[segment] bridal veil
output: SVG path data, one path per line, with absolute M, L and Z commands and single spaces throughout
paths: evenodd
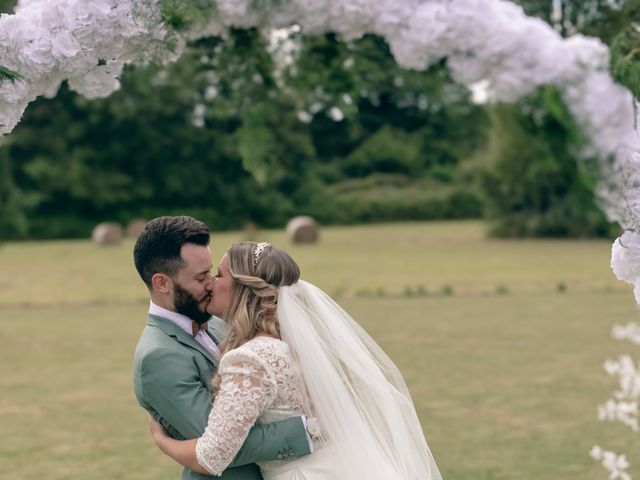
M 310 283 L 301 280 L 292 286 L 280 287 L 278 291 L 277 315 L 283 340 L 287 343 L 300 366 L 308 393 L 308 412 L 318 420 L 321 433 L 320 439 L 337 455 L 343 478 L 369 480 L 442 480 L 429 449 L 407 387 L 397 367 L 375 342 L 346 312 L 321 290 Z

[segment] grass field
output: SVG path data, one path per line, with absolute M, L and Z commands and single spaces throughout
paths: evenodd
M 605 241 L 504 241 L 485 239 L 483 225 L 475 222 L 442 222 L 324 229 L 319 246 L 288 247 L 281 232 L 260 232 L 255 239 L 271 241 L 288 249 L 301 265 L 303 276 L 335 296 L 390 354 L 405 375 L 430 444 L 445 479 L 597 480 L 606 478 L 606 472 L 587 456 L 592 444 L 629 454 L 633 478 L 640 478 L 640 437 L 621 425 L 596 421 L 596 408 L 617 385 L 601 369 L 602 362 L 621 353 L 639 354 L 638 347 L 610 340 L 611 325 L 638 319 L 631 289 L 615 279 L 609 268 L 610 243 Z M 146 318 L 146 292 L 132 267 L 130 242 L 114 248 L 97 248 L 86 241 L 5 244 L 0 247 L 0 368 L 0 479 L 178 479 L 180 469 L 155 450 L 147 433 L 145 413 L 136 404 L 131 385 L 132 353 Z M 220 257 L 229 244 L 243 238 L 241 233 L 216 235 L 213 240 L 214 257 Z

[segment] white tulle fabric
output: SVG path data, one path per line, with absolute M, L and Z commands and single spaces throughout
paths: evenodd
M 215 399 L 204 435 L 197 441 L 196 452 L 199 463 L 214 475 L 220 475 L 228 466 L 243 444 L 252 426 L 256 423 L 269 423 L 307 413 L 303 408 L 306 397 L 301 374 L 290 353 L 287 344 L 280 340 L 269 337 L 258 337 L 227 353 L 222 357 L 219 368 L 221 379 L 220 389 Z M 264 470 L 280 465 L 281 461 L 260 464 Z
M 299 365 L 308 395 L 308 400 L 319 423 L 322 442 L 331 454 L 316 462 L 312 458 L 306 462 L 311 473 L 307 476 L 303 467 L 290 477 L 276 476 L 278 480 L 285 478 L 334 478 L 378 480 L 440 480 L 441 476 L 430 452 L 406 385 L 396 366 L 368 334 L 338 305 L 320 289 L 304 281 L 299 281 L 294 286 L 279 288 L 277 313 L 283 339 L 289 346 L 292 355 Z M 328 465 L 338 469 L 338 476 L 325 477 Z M 325 473 L 314 475 L 313 471 L 323 469 Z

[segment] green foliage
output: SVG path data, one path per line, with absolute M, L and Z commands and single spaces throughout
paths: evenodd
M 454 292 L 453 286 L 452 286 L 448 284 L 442 286 L 441 291 L 442 295 L 447 296 L 451 296 L 455 293 Z
M 15 173 L 13 166 L 10 161 L 2 157 L 4 151 L 0 149 L 0 231 L 5 232 L 5 237 L 23 237 L 29 235 L 29 226 L 28 213 L 33 206 L 37 205 L 40 196 L 35 192 L 26 193 L 16 186 L 14 178 Z
M 169 27 L 176 31 L 181 31 L 189 29 L 192 25 L 212 16 L 215 6 L 215 0 L 161 0 L 160 10 L 162 21 Z
M 308 212 L 325 222 L 344 223 L 421 219 L 478 217 L 482 215 L 482 204 L 479 195 L 462 182 L 457 173 L 458 166 L 485 142 L 487 119 L 483 108 L 471 104 L 467 90 L 451 81 L 444 65 L 438 65 L 426 72 L 406 71 L 396 65 L 385 43 L 379 37 L 367 36 L 346 45 L 331 35 L 304 39 L 299 60 L 287 73 L 287 84 L 303 110 L 315 112 L 310 127 L 318 160 L 312 167 L 320 183 L 325 183 L 329 188 L 319 188 L 320 197 L 310 205 Z M 332 121 L 328 112 L 335 106 L 345 113 L 344 121 Z
M 11 70 L 4 67 L 0 66 L 0 83 L 1 85 L 4 81 L 8 81 L 12 83 L 13 83 L 23 78 L 19 73 Z
M 17 0 L 0 0 L 0 13 L 13 13 L 14 8 L 17 2 Z
M 389 125 L 384 125 L 361 142 L 362 143 L 345 158 L 342 164 L 342 171 L 350 177 L 361 177 L 377 173 L 399 173 L 408 175 L 422 173 L 422 165 L 420 151 L 420 144 L 416 139 L 417 135 L 402 130 Z
M 594 180 L 579 168 L 581 135 L 567 111 L 557 91 L 549 86 L 514 105 L 498 105 L 493 108 L 493 130 L 489 148 L 485 155 L 486 168 L 481 178 L 483 190 L 486 196 L 487 216 L 492 222 L 492 234 L 500 236 L 516 237 L 535 236 L 608 236 L 614 233 L 614 227 L 595 206 L 593 199 Z
M 574 0 L 557 2 L 561 16 L 559 20 L 552 17 L 553 9 L 553 3 L 548 0 L 514 0 L 514 3 L 521 5 L 527 14 L 539 17 L 555 27 L 563 36 L 567 37 L 579 32 L 585 35 L 597 37 L 610 45 L 614 37 L 628 24 L 630 19 L 637 18 L 637 10 L 638 4 L 636 0 L 618 0 L 614 2 L 610 0 Z
M 311 213 L 324 222 L 339 223 L 366 223 L 378 221 L 393 221 L 426 219 L 477 218 L 482 215 L 482 201 L 480 195 L 471 191 L 467 191 L 461 186 L 455 186 L 429 181 L 412 181 L 409 176 L 377 174 L 360 179 L 344 181 L 329 188 L 329 192 L 321 210 L 312 209 Z
M 300 133 L 301 126 L 289 101 L 281 97 L 271 102 L 264 88 L 246 80 L 234 97 L 231 83 L 243 74 L 251 76 L 256 71 L 247 60 L 242 67 L 231 65 L 229 76 L 219 83 L 221 102 L 204 115 L 204 128 L 194 125 L 192 113 L 196 105 L 206 103 L 203 98 L 212 66 L 201 59 L 204 54 L 220 52 L 218 60 L 234 57 L 241 60 L 259 37 L 255 32 L 240 32 L 225 48 L 242 50 L 235 55 L 217 47 L 221 44 L 215 38 L 196 44 L 182 60 L 164 70 L 156 66 L 128 69 L 123 77 L 123 89 L 105 100 L 89 101 L 73 94 L 64 87 L 53 100 L 39 99 L 31 105 L 22 122 L 11 135 L 11 142 L 2 148 L 2 162 L 14 164 L 16 183 L 25 193 L 38 193 L 40 202 L 27 208 L 30 237 L 64 237 L 87 236 L 97 221 L 113 220 L 125 223 L 135 217 L 150 217 L 163 214 L 188 213 L 206 220 L 215 230 L 235 228 L 249 222 L 267 226 L 283 224 L 295 211 L 297 190 L 304 187 L 303 163 L 314 154 L 309 138 Z M 258 182 L 244 167 L 249 165 L 250 153 L 259 149 L 263 152 L 266 175 Z M 9 238 L 24 237 L 25 228 L 2 232 Z M 253 134 L 260 128 L 269 135 L 257 139 Z
M 283 226 L 292 215 L 307 213 L 326 224 L 410 219 L 479 217 L 483 209 L 478 196 L 459 183 L 455 168 L 477 145 L 482 144 L 487 121 L 482 108 L 470 104 L 467 90 L 452 83 L 442 64 L 425 73 L 403 71 L 396 66 L 385 43 L 370 36 L 348 45 L 330 35 L 302 39 L 299 75 L 284 72 L 288 83 L 278 86 L 265 38 L 257 30 L 233 30 L 228 39 L 210 38 L 195 42 L 178 62 L 165 67 L 127 68 L 122 78 L 123 88 L 107 99 L 92 101 L 74 95 L 64 87 L 53 100 L 40 99 L 33 103 L 1 152 L 0 161 L 13 165 L 15 184 L 21 195 L 37 194 L 37 202 L 27 202 L 21 207 L 28 227 L 2 231 L 7 238 L 87 236 L 97 221 L 113 220 L 125 223 L 133 218 L 185 212 L 202 218 L 218 231 L 252 223 L 261 227 Z M 346 118 L 338 122 L 327 115 L 335 100 L 346 93 L 351 97 L 351 110 L 340 104 Z M 298 111 L 321 101 L 307 123 L 298 120 Z M 326 80 L 325 94 L 311 87 L 313 82 Z M 352 68 L 345 68 L 335 59 L 353 58 Z
M 162 21 L 170 28 L 176 31 L 185 31 L 197 24 L 202 22 L 217 15 L 216 10 L 216 0 L 161 0 L 160 8 Z M 281 0 L 250 0 L 250 7 L 253 12 L 261 12 L 270 8 L 275 8 L 281 4 Z
M 640 24 L 631 24 L 616 37 L 612 45 L 611 70 L 615 78 L 632 92 L 637 99 L 640 99 Z

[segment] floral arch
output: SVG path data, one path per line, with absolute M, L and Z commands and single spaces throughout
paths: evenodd
M 0 15 L 0 136 L 11 133 L 28 104 L 40 95 L 53 97 L 65 79 L 71 89 L 88 98 L 106 97 L 119 88 L 119 77 L 125 64 L 152 60 L 166 62 L 179 58 L 189 40 L 224 34 L 228 29 L 257 27 L 268 31 L 297 25 L 304 34 L 334 32 L 347 40 L 371 33 L 385 38 L 398 65 L 422 71 L 444 58 L 454 80 L 470 88 L 481 84 L 492 100 L 512 102 L 543 85 L 555 85 L 589 142 L 584 155 L 598 159 L 599 183 L 596 195 L 609 220 L 618 222 L 625 233 L 613 244 L 612 266 L 618 277 L 635 285 L 636 301 L 640 304 L 640 143 L 632 94 L 614 82 L 609 73 L 609 48 L 597 39 L 576 35 L 566 39 L 541 20 L 525 16 L 521 8 L 505 0 L 203 0 L 181 2 L 157 0 L 20 0 L 14 14 Z M 640 395 L 640 374 L 629 356 L 605 363 L 608 373 L 619 377 L 621 387 L 607 403 L 598 408 L 600 419 L 620 420 L 638 431 L 638 399 Z M 593 454 L 612 474 L 625 478 L 626 459 L 594 446 Z M 614 336 L 640 344 L 640 324 L 614 328 Z

